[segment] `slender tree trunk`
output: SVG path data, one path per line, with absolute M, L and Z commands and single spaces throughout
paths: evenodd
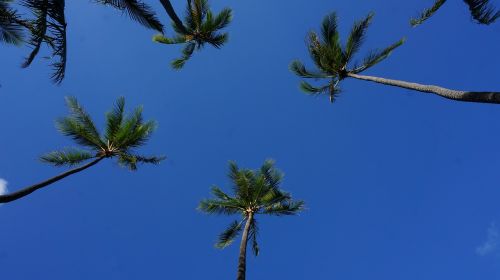
M 26 196 L 39 189 L 49 185 L 75 173 L 82 171 L 96 164 L 105 157 L 98 157 L 98 158 L 82 166 L 68 171 L 47 180 L 42 182 L 25 188 L 15 192 L 9 193 L 4 195 L 0 195 L 0 203 L 8 203 Z
M 187 33 L 187 31 L 185 27 L 180 19 L 177 15 L 170 1 L 168 0 L 160 0 L 160 2 L 173 22 L 174 22 L 178 29 L 182 30 L 183 32 Z
M 437 86 L 431 85 L 425 85 L 403 81 L 383 78 L 349 73 L 348 72 L 347 76 L 353 78 L 382 84 L 392 86 L 413 90 L 423 92 L 432 93 L 441 96 L 445 98 L 454 100 L 467 102 L 488 103 L 500 104 L 500 92 L 481 92 L 465 91 L 453 90 Z
M 237 276 L 237 280 L 245 280 L 246 272 L 246 250 L 247 246 L 249 229 L 253 219 L 253 214 L 254 213 L 250 212 L 247 218 L 247 219 L 243 232 L 240 247 Z

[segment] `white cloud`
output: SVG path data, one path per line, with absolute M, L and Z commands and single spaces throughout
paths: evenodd
M 7 185 L 8 184 L 6 180 L 0 178 L 0 195 L 6 194 L 8 192 Z
M 492 253 L 497 250 L 499 244 L 499 240 L 500 234 L 498 229 L 495 223 L 492 222 L 489 227 L 487 233 L 487 238 L 485 242 L 481 245 L 476 248 L 476 253 L 481 256 L 484 256 L 488 254 Z

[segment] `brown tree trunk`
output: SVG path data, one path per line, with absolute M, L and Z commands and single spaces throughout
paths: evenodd
M 168 0 L 160 0 L 160 2 L 173 22 L 174 22 L 178 29 L 186 33 L 188 32 L 180 19 L 177 15 L 170 1 Z
M 413 90 L 423 92 L 432 93 L 448 99 L 459 101 L 469 102 L 484 103 L 489 103 L 500 104 L 500 92 L 481 92 L 465 91 L 453 90 L 437 86 L 431 85 L 425 85 L 403 81 L 383 78 L 349 73 L 348 72 L 347 76 L 353 78 L 382 84 L 392 86 Z
M 96 164 L 105 157 L 98 157 L 98 158 L 82 166 L 68 171 L 47 180 L 42 182 L 25 188 L 15 192 L 9 193 L 4 195 L 0 195 L 0 203 L 8 203 L 26 196 L 39 189 L 49 185 L 75 173 L 82 171 Z
M 253 214 L 251 211 L 248 215 L 246 223 L 243 231 L 242 236 L 240 247 L 237 276 L 237 280 L 245 280 L 246 274 L 246 250 L 247 246 L 249 229 L 253 219 Z

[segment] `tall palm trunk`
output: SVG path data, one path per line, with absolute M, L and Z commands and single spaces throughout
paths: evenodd
M 423 92 L 432 93 L 441 96 L 445 98 L 454 100 L 467 102 L 488 103 L 500 104 L 500 92 L 481 92 L 465 91 L 453 90 L 437 86 L 431 85 L 425 85 L 403 81 L 383 78 L 356 74 L 352 73 L 348 73 L 347 76 L 353 78 L 397 87 Z
M 15 192 L 3 195 L 0 195 L 0 203 L 7 203 L 21 198 L 28 195 L 37 190 L 60 180 L 70 175 L 77 173 L 86 169 L 96 164 L 105 157 L 98 157 L 98 158 L 82 166 L 68 171 L 47 180 L 42 182 L 20 190 Z
M 180 19 L 177 15 L 170 1 L 168 0 L 160 0 L 161 3 L 164 8 L 171 19 L 175 24 L 178 29 L 186 33 L 188 32 Z
M 253 220 L 253 214 L 251 211 L 248 215 L 247 219 L 242 236 L 240 247 L 237 276 L 237 280 L 245 280 L 246 272 L 246 250 L 247 246 L 249 229 L 251 224 Z

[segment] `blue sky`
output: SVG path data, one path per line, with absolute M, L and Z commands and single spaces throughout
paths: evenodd
M 307 203 L 307 211 L 296 217 L 261 217 L 260 256 L 248 258 L 248 279 L 427 279 L 499 279 L 500 273 L 499 227 L 500 223 L 499 150 L 500 127 L 498 106 L 452 102 L 439 97 L 357 81 L 345 80 L 339 101 L 330 105 L 327 97 L 313 98 L 298 91 L 299 79 L 287 70 L 292 59 L 300 59 L 310 65 L 304 41 L 307 31 L 317 29 L 324 15 L 336 10 L 343 35 L 349 30 L 353 22 L 373 10 L 376 15 L 363 51 L 383 47 L 406 35 L 408 41 L 385 62 L 369 70 L 366 74 L 439 85 L 455 89 L 498 90 L 500 24 L 486 27 L 473 24 L 463 1 L 450 1 L 430 20 L 418 28 L 409 28 L 408 20 L 433 1 L 408 0 L 296 1 L 211 1 L 215 11 L 229 5 L 234 11 L 234 22 L 229 26 L 230 42 L 219 51 L 208 47 L 194 56 L 181 72 L 170 69 L 169 62 L 180 54 L 180 47 L 151 43 L 152 33 L 113 10 L 82 1 L 67 1 L 69 51 L 67 77 L 61 86 L 51 84 L 46 61 L 39 59 L 27 70 L 19 66 L 28 49 L 2 46 L 0 73 L 0 131 L 0 176 L 12 191 L 53 176 L 65 169 L 42 165 L 36 158 L 43 153 L 73 144 L 54 129 L 54 119 L 65 115 L 64 96 L 75 95 L 102 128 L 104 113 L 119 96 L 125 96 L 129 109 L 143 103 L 146 118 L 156 119 L 160 126 L 143 153 L 165 154 L 168 158 L 160 167 L 144 166 L 134 173 L 120 168 L 113 162 L 105 162 L 16 202 L 0 206 L 0 267 L 3 279 L 231 279 L 235 277 L 238 245 L 219 252 L 212 243 L 233 218 L 208 216 L 195 210 L 200 199 L 207 197 L 212 184 L 227 188 L 227 160 L 235 160 L 242 167 L 257 168 L 267 158 L 273 158 L 286 177 L 282 187 Z M 176 9 L 182 12 L 184 2 L 173 0 Z M 162 11 L 156 1 L 149 1 L 158 11 Z M 170 20 L 161 12 L 162 22 Z

